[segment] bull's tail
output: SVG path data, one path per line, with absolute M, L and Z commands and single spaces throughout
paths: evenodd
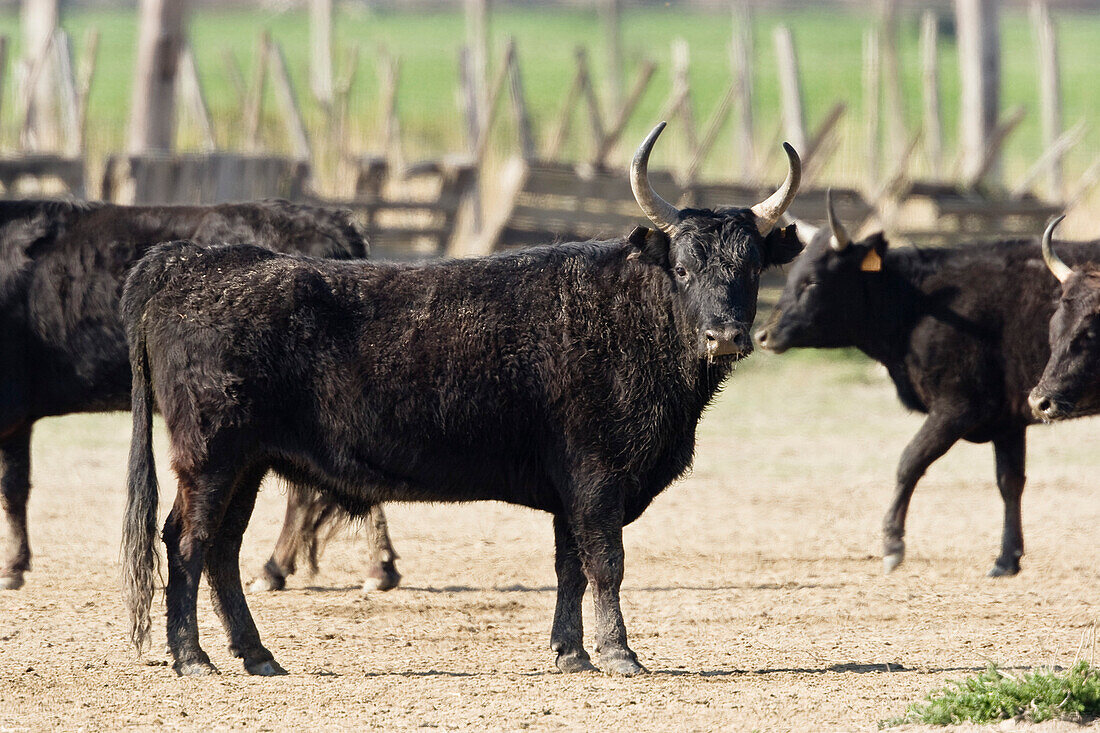
M 131 366 L 132 370 L 132 433 L 128 471 L 128 489 L 122 542 L 124 594 L 131 621 L 130 636 L 139 654 L 148 638 L 151 625 L 149 611 L 159 575 L 159 557 L 155 545 L 158 498 L 158 486 L 151 440 L 153 400 L 144 328 L 144 323 L 129 324 Z

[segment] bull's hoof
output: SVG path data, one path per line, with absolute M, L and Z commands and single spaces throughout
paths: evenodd
M 884 573 L 888 574 L 892 572 L 903 563 L 905 555 L 904 550 L 893 552 L 884 555 L 883 562 Z
M 279 676 L 288 674 L 288 672 L 272 659 L 252 663 L 246 662 L 244 665 L 247 672 L 252 675 L 263 676 Z
M 362 593 L 368 593 L 376 591 L 382 592 L 394 589 L 398 587 L 402 576 L 397 570 L 394 561 L 386 561 L 381 563 L 370 571 L 364 581 L 362 588 Z
M 1009 577 L 1017 575 L 1020 571 L 1019 565 L 1011 566 L 1005 566 L 998 562 L 988 571 L 987 576 L 990 577 Z
M 274 577 L 266 574 L 253 580 L 249 585 L 248 589 L 250 593 L 260 593 L 284 590 L 286 583 L 285 578 L 279 577 Z
M 600 669 L 609 674 L 623 676 L 634 676 L 648 673 L 648 670 L 637 661 L 633 654 L 625 655 L 621 653 L 607 655 L 601 655 L 599 661 Z
M 180 676 L 206 676 L 220 674 L 215 666 L 208 661 L 202 661 L 180 662 L 176 661 L 173 665 L 174 671 Z
M 0 590 L 16 590 L 20 588 L 24 585 L 24 574 L 20 571 L 13 571 L 11 574 L 0 577 Z
M 556 666 L 559 672 L 566 673 L 593 672 L 598 670 L 592 663 L 587 653 L 583 651 L 579 653 L 569 654 L 559 654 L 556 659 Z

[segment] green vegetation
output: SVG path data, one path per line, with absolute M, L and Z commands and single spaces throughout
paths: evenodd
M 351 94 L 352 132 L 359 148 L 368 149 L 379 142 L 377 52 L 381 46 L 403 59 L 399 109 L 409 155 L 416 158 L 462 147 L 464 122 L 457 103 L 457 56 L 464 39 L 464 17 L 458 12 L 374 12 L 353 6 L 343 9 L 335 25 L 336 68 L 340 70 L 349 47 L 359 44 L 362 63 Z M 831 178 L 851 181 L 863 175 L 862 35 L 872 22 L 872 13 L 810 8 L 798 11 L 760 12 L 755 16 L 755 111 L 759 149 L 771 145 L 779 114 L 772 29 L 780 21 L 792 27 L 799 55 L 808 124 L 819 121 L 838 99 L 850 102 Z M 228 79 L 224 57 L 226 50 L 234 55 L 248 80 L 259 30 L 266 27 L 283 46 L 311 131 L 324 135 L 322 112 L 307 91 L 308 22 L 304 11 L 208 10 L 197 12 L 192 25 L 192 40 L 220 145 L 235 146 L 241 138 L 241 101 Z M 623 40 L 628 85 L 642 59 L 653 58 L 660 66 L 624 139 L 632 141 L 644 134 L 668 95 L 670 80 L 670 40 L 684 37 L 691 47 L 693 94 L 697 120 L 703 124 L 720 99 L 729 80 L 730 15 L 672 8 L 633 8 L 624 13 Z M 594 11 L 503 7 L 491 17 L 491 43 L 497 55 L 506 37 L 515 37 L 537 137 L 544 142 L 574 73 L 573 49 L 586 46 L 598 86 L 605 77 L 604 43 Z M 67 13 L 63 21 L 79 51 L 89 27 L 101 31 L 99 69 L 90 99 L 89 146 L 94 154 L 122 148 L 133 68 L 136 17 L 132 11 L 82 10 Z M 1031 113 L 1009 142 L 1008 173 L 1019 174 L 1038 155 L 1037 78 L 1031 30 L 1024 12 L 1006 10 L 1003 27 L 1005 107 L 1025 103 Z M 1092 78 L 1094 51 L 1100 39 L 1100 15 L 1064 12 L 1056 14 L 1061 48 L 1067 127 L 1100 107 L 1100 88 Z M 901 58 L 907 121 L 914 128 L 920 120 L 919 18 L 908 14 L 902 23 Z M 939 57 L 945 134 L 950 152 L 957 127 L 958 80 L 954 38 L 941 33 Z M 731 134 L 722 134 L 708 162 L 707 175 L 727 175 L 733 161 Z M 14 83 L 4 88 L 2 138 L 8 145 L 16 138 Z M 588 138 L 586 119 L 578 114 L 574 126 L 580 133 L 567 153 L 581 154 Z M 11 12 L 0 15 L 0 32 L 18 39 L 18 16 Z M 1100 148 L 1100 129 L 1093 125 L 1081 150 Z M 495 141 L 497 149 L 511 148 L 512 139 L 505 123 Z M 1071 158 L 1070 174 L 1092 162 L 1082 155 Z M 18 59 L 18 42 L 10 53 Z
M 1011 674 L 992 665 L 984 672 L 961 681 L 953 681 L 929 694 L 924 701 L 911 705 L 905 715 L 888 721 L 883 725 L 899 725 L 913 723 L 937 725 L 950 725 L 965 722 L 984 724 L 1018 717 L 1036 723 L 1052 719 L 1086 720 L 1100 717 L 1100 670 L 1081 660 L 1068 670 L 1037 669 L 1021 675 Z

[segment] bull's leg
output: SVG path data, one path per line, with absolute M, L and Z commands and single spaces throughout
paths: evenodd
M 891 573 L 904 560 L 905 550 L 904 538 L 906 515 L 915 486 L 930 465 L 942 455 L 965 434 L 970 421 L 961 416 L 932 411 L 903 452 L 897 470 L 897 482 L 893 500 L 884 520 L 884 570 Z
M 30 454 L 31 428 L 29 424 L 0 442 L 0 497 L 7 524 L 7 547 L 0 568 L 0 589 L 19 589 L 24 583 L 24 573 L 31 569 L 31 553 L 28 539 L 26 510 L 30 487 Z
M 627 634 L 620 606 L 620 590 L 624 569 L 624 552 L 622 543 L 623 493 L 605 485 L 594 491 L 582 508 L 575 512 L 571 528 L 575 536 L 583 571 L 592 587 L 595 606 L 595 648 L 599 666 L 606 672 L 623 675 L 634 675 L 648 671 L 637 661 L 637 655 L 627 646 Z
M 261 575 L 251 582 L 249 588 L 250 592 L 259 592 L 281 590 L 285 587 L 287 577 L 295 572 L 301 533 L 302 502 L 308 500 L 304 491 L 292 484 L 287 489 L 287 505 L 283 524 L 272 554 L 262 569 Z
M 262 645 L 258 632 L 245 600 L 240 576 L 239 553 L 244 532 L 253 511 L 256 497 L 264 471 L 256 470 L 248 473 L 239 481 L 222 519 L 221 524 L 208 546 L 205 556 L 205 564 L 213 605 L 225 628 L 230 640 L 229 650 L 233 656 L 242 659 L 246 670 L 251 674 L 266 676 L 286 674 L 285 670 L 275 661 L 271 652 Z
M 168 648 L 173 658 L 173 669 L 180 675 L 195 675 L 214 674 L 218 672 L 200 645 L 197 621 L 197 596 L 199 580 L 203 566 L 204 542 L 196 533 L 192 522 L 185 514 L 186 503 L 182 499 L 182 490 L 165 522 L 162 536 L 165 543 L 168 568 L 168 584 L 166 590 Z
M 1021 507 L 1021 498 L 1025 483 L 1026 437 L 1026 426 L 1020 425 L 1007 430 L 993 441 L 995 455 L 997 483 L 1004 502 L 1004 519 L 1001 554 L 988 574 L 991 578 L 1017 574 L 1020 570 L 1020 559 L 1024 553 Z
M 588 582 L 583 570 L 576 543 L 567 519 L 561 516 L 555 516 L 554 521 L 556 557 L 555 566 L 558 583 L 556 605 L 551 637 L 551 648 L 556 654 L 556 665 L 561 672 L 591 671 L 597 669 L 592 665 L 589 655 L 583 646 L 582 600 Z
M 166 521 L 163 534 L 169 571 L 166 593 L 168 646 L 174 660 L 173 668 L 179 675 L 198 675 L 218 673 L 200 646 L 197 621 L 197 596 L 200 577 L 205 564 L 205 556 L 213 538 L 218 538 L 221 525 L 238 481 L 238 471 L 228 468 L 220 470 L 209 465 L 185 469 L 176 465 L 179 488 L 173 507 Z M 226 552 L 223 547 L 214 548 L 216 563 L 220 564 Z M 208 443 L 207 452 L 217 452 L 216 447 Z
M 398 556 L 394 549 L 389 535 L 386 517 L 380 504 L 374 504 L 366 519 L 366 531 L 371 563 L 362 587 L 363 592 L 378 591 L 387 591 L 395 588 L 399 585 L 401 576 L 396 567 L 395 562 Z

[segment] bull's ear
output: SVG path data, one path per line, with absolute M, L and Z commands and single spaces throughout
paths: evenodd
M 790 263 L 803 249 L 803 243 L 798 237 L 796 224 L 791 224 L 784 228 L 776 228 L 765 237 L 765 243 L 764 262 L 765 266 L 776 266 Z
M 670 240 L 667 235 L 662 232 L 649 229 L 645 227 L 636 227 L 629 236 L 628 240 L 634 249 L 629 256 L 632 259 L 639 259 L 649 263 L 664 267 L 668 266 L 668 260 L 670 245 Z

